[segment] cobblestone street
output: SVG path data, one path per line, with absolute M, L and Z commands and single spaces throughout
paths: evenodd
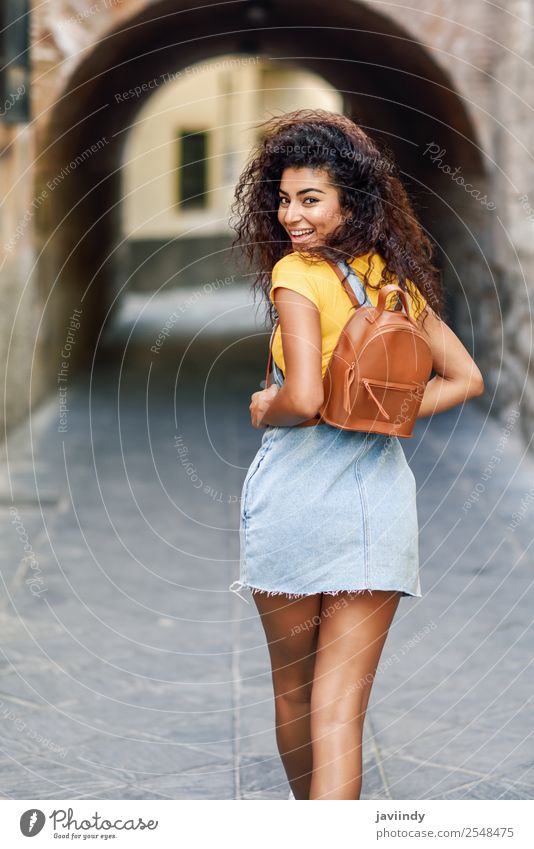
M 238 570 L 239 496 L 244 475 L 261 437 L 249 424 L 248 404 L 262 371 L 240 346 L 238 351 L 209 359 L 213 368 L 181 376 L 178 354 L 149 363 L 135 357 L 98 369 L 69 388 L 65 431 L 59 432 L 59 396 L 50 397 L 10 438 L 2 480 L 1 715 L 0 795 L 4 798 L 285 799 L 289 791 L 275 745 L 270 671 L 263 632 L 252 600 L 227 591 Z M 468 799 L 533 798 L 534 782 L 531 716 L 532 605 L 527 596 L 533 581 L 531 496 L 534 462 L 524 456 L 513 416 L 508 431 L 470 405 L 418 422 L 414 439 L 401 441 L 418 482 L 422 599 L 402 598 L 377 674 L 365 726 L 363 799 Z M 251 363 L 248 371 L 236 367 L 237 357 Z

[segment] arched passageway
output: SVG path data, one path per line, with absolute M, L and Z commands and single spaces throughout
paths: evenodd
M 335 0 L 329 4 L 328 27 L 324 20 L 324 4 L 317 2 L 274 2 L 209 4 L 196 4 L 195 9 L 177 8 L 176 0 L 163 0 L 148 7 L 97 43 L 74 72 L 51 117 L 49 135 L 39 160 L 39 176 L 44 183 L 55 178 L 53 214 L 40 221 L 42 251 L 39 269 L 41 284 L 54 291 L 51 300 L 60 327 L 82 297 L 84 313 L 76 348 L 77 363 L 88 361 L 108 310 L 121 284 L 120 217 L 120 169 L 125 139 L 139 109 L 155 88 L 149 84 L 206 58 L 228 53 L 266 56 L 273 65 L 290 61 L 318 74 L 341 93 L 345 112 L 390 144 L 421 218 L 441 248 L 443 266 L 452 291 L 460 290 L 454 269 L 468 256 L 471 261 L 470 276 L 477 274 L 478 237 L 477 204 L 446 175 L 437 158 L 430 159 L 437 146 L 446 153 L 446 160 L 468 178 L 476 174 L 478 187 L 484 183 L 482 161 L 472 125 L 464 105 L 430 55 L 388 19 L 357 3 Z M 227 251 L 222 251 L 221 268 L 228 268 Z M 56 179 L 66 169 L 70 179 Z

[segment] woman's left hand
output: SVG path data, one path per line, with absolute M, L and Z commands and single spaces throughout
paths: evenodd
M 251 403 L 249 407 L 251 415 L 251 421 L 253 426 L 257 428 L 268 426 L 261 423 L 261 419 L 265 414 L 273 399 L 279 390 L 279 386 L 273 383 L 271 386 L 266 389 L 253 393 L 251 397 Z

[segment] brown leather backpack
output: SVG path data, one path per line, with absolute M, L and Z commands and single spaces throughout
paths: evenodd
M 433 360 L 431 348 L 409 311 L 408 296 L 399 285 L 388 284 L 381 287 L 376 307 L 364 307 L 357 299 L 347 277 L 336 263 L 328 261 L 335 271 L 355 310 L 344 326 L 327 367 L 323 380 L 324 402 L 314 418 L 298 423 L 296 428 L 325 423 L 344 430 L 362 431 L 402 437 L 411 437 L 426 385 L 430 377 Z M 272 354 L 272 342 L 278 319 L 271 336 L 265 386 L 269 386 Z M 386 300 L 395 291 L 400 309 L 386 309 Z

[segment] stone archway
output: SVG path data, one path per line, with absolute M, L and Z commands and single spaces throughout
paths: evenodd
M 193 10 L 172 0 L 148 4 L 131 3 L 137 11 L 96 41 L 73 71 L 52 112 L 39 154 L 39 187 L 52 186 L 53 202 L 40 212 L 38 222 L 42 251 L 39 267 L 40 285 L 52 293 L 50 305 L 56 326 L 63 328 L 66 317 L 83 301 L 83 315 L 73 365 L 87 363 L 115 292 L 120 254 L 115 250 L 119 228 L 120 164 L 125 137 L 144 99 L 151 96 L 150 81 L 199 61 L 225 53 L 261 54 L 276 62 L 289 58 L 323 77 L 343 94 L 345 112 L 388 143 L 394 152 L 423 223 L 441 246 L 444 270 L 452 291 L 461 289 L 454 269 L 470 259 L 470 285 L 484 287 L 484 252 L 478 252 L 483 210 L 428 155 L 431 143 L 447 153 L 444 160 L 483 191 L 485 177 L 477 135 L 463 103 L 447 77 L 428 52 L 391 19 L 378 15 L 364 3 L 336 0 L 330 3 L 327 28 L 324 19 L 324 3 L 311 1 L 209 4 L 210 14 L 198 2 Z M 133 90 L 136 96 L 119 96 Z M 462 310 L 457 320 L 462 328 Z M 325 50 L 325 29 L 329 35 Z

